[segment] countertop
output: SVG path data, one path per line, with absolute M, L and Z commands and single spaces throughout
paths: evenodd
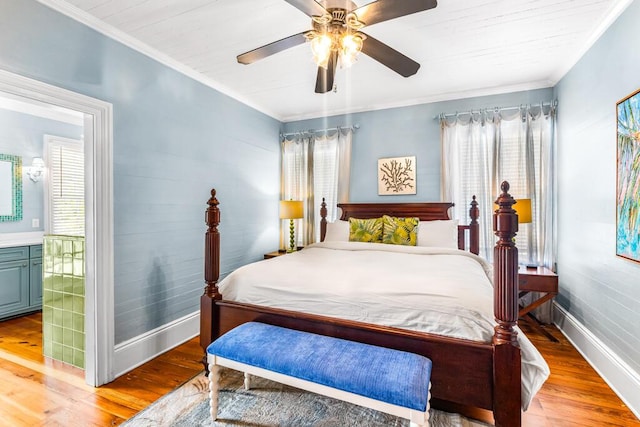
M 37 232 L 11 233 L 0 234 L 0 248 L 23 246 L 37 245 L 43 243 L 43 237 L 44 233 L 41 231 Z

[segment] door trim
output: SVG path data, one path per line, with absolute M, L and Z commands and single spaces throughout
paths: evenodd
M 114 357 L 114 268 L 113 205 L 113 161 L 112 157 L 113 137 L 113 119 L 112 104 L 84 95 L 5 71 L 0 69 L 0 91 L 25 98 L 35 103 L 44 103 L 58 106 L 85 113 L 85 193 L 86 261 L 85 318 L 85 380 L 88 385 L 97 386 L 107 383 L 114 379 L 113 365 Z

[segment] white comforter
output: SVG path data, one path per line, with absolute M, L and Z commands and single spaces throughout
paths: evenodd
M 312 245 L 297 253 L 244 266 L 227 276 L 218 286 L 225 299 L 408 329 L 485 342 L 491 341 L 495 324 L 493 313 L 493 295 L 491 266 L 481 258 L 468 252 L 444 248 L 420 247 L 348 242 L 326 242 Z M 522 393 L 523 409 L 527 408 L 532 398 L 549 375 L 549 368 L 540 354 L 523 333 L 518 333 L 522 354 Z

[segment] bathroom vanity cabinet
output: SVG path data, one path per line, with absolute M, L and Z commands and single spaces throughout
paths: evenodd
M 0 320 L 34 311 L 40 310 L 42 306 L 42 245 L 31 245 L 27 246 L 8 247 L 0 248 Z

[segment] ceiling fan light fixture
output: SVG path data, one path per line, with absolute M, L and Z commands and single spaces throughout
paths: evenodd
M 352 34 L 347 33 L 347 34 L 342 35 L 340 42 L 340 58 L 342 67 L 347 68 L 351 66 L 357 59 L 357 57 L 360 52 L 362 48 L 364 37 L 360 33 Z
M 237 61 L 242 64 L 250 64 L 266 57 L 307 42 L 311 44 L 313 59 L 317 67 L 315 93 L 326 93 L 334 87 L 334 80 L 338 63 L 342 69 L 350 67 L 362 53 L 404 77 L 409 77 L 417 73 L 420 64 L 373 37 L 361 32 L 362 28 L 389 20 L 435 8 L 438 0 L 413 0 L 409 1 L 387 0 L 368 0 L 359 6 L 352 0 L 284 0 L 311 18 L 312 29 L 295 34 L 246 52 L 237 56 Z
M 328 63 L 331 53 L 333 44 L 333 40 L 329 35 L 325 34 L 316 34 L 311 40 L 311 47 L 313 55 L 313 59 L 316 64 L 326 69 L 328 65 Z

